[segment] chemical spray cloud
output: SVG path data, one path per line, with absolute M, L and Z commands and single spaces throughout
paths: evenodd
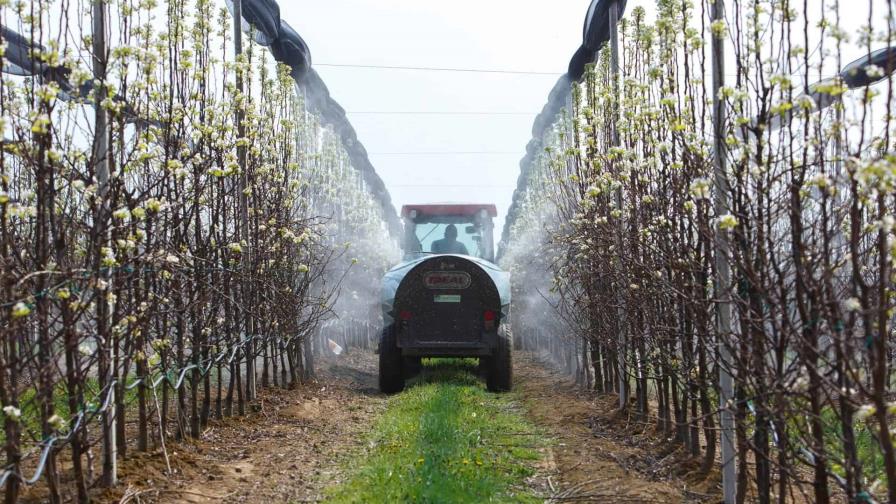
M 583 79 L 587 65 L 595 62 L 598 54 L 610 39 L 609 10 L 615 2 L 619 18 L 625 12 L 626 0 L 594 0 L 590 5 L 584 21 L 582 43 L 569 62 L 567 73 L 561 76 L 549 93 L 547 102 L 532 126 L 532 138 L 526 148 L 526 154 L 520 163 L 520 173 L 502 234 L 498 258 L 504 268 L 512 271 L 515 304 L 513 325 L 519 348 L 536 352 L 571 372 L 575 370 L 577 357 L 582 349 L 576 335 L 585 333 L 592 322 L 581 314 L 588 313 L 563 299 L 581 299 L 569 291 L 578 287 L 562 281 L 567 251 L 553 243 L 553 232 L 564 228 L 574 212 L 557 202 L 550 202 L 544 195 L 551 193 L 550 179 L 553 172 L 563 171 L 561 154 L 571 147 L 571 119 L 568 108 L 574 87 Z
M 539 195 L 550 193 L 544 182 L 557 167 L 553 166 L 567 149 L 575 147 L 569 140 L 572 117 L 562 114 L 570 99 L 572 87 L 582 80 L 587 65 L 595 62 L 596 55 L 610 39 L 608 10 L 615 0 L 595 0 L 588 9 L 583 32 L 583 42 L 570 61 L 567 74 L 562 75 L 549 94 L 548 101 L 534 123 L 532 130 L 533 138 L 526 147 L 527 154 L 520 162 L 521 171 L 502 235 L 499 258 L 503 266 L 514 273 L 516 329 L 524 344 L 539 348 L 534 342 L 551 334 L 586 333 L 589 320 L 579 320 L 576 313 L 560 302 L 556 293 L 576 288 L 561 281 L 567 269 L 556 266 L 564 261 L 563 251 L 552 247 L 552 238 L 544 229 L 560 229 L 574 216 L 575 210 L 555 208 Z M 793 102 L 798 103 L 809 97 L 816 108 L 824 109 L 837 102 L 838 98 L 823 90 L 839 80 L 849 88 L 860 88 L 883 80 L 896 69 L 896 47 L 886 47 L 871 52 L 844 66 L 837 77 L 823 80 L 808 87 L 809 91 L 795 98 Z M 776 129 L 793 119 L 793 111 L 788 111 L 770 118 L 769 126 Z M 553 311 L 563 311 L 559 322 L 545 322 L 545 315 Z M 617 1 L 618 12 L 620 19 L 626 6 L 626 1 Z M 550 271 L 558 275 L 551 280 Z M 575 294 L 569 299 L 579 299 Z
M 243 30 L 251 35 L 256 43 L 269 48 L 274 59 L 290 68 L 290 74 L 305 97 L 307 107 L 318 114 L 322 123 L 332 128 L 348 157 L 348 162 L 357 172 L 370 195 L 376 200 L 382 210 L 382 216 L 393 239 L 401 236 L 401 225 L 387 189 L 371 163 L 366 150 L 346 116 L 344 108 L 332 98 L 325 83 L 313 68 L 310 49 L 298 33 L 284 20 L 280 19 L 280 9 L 276 0 L 243 0 L 241 4 Z M 356 249 L 364 250 L 368 256 L 362 264 L 343 265 L 352 268 L 353 273 L 342 278 L 340 294 L 333 308 L 338 320 L 329 321 L 320 335 L 325 339 L 335 338 L 347 345 L 348 332 L 356 331 L 359 325 L 363 325 L 365 334 L 369 331 L 369 322 L 377 317 L 375 287 L 392 251 L 383 243 L 374 243 L 366 233 L 353 233 L 344 225 L 340 236 L 351 241 Z M 233 13 L 233 2 L 227 0 L 227 6 Z M 345 258 L 355 262 L 355 258 Z
M 401 224 L 391 200 L 391 196 L 370 161 L 366 150 L 357 137 L 355 130 L 347 119 L 345 111 L 336 101 L 332 99 L 324 82 L 313 68 L 310 50 L 305 42 L 295 30 L 285 21 L 280 18 L 279 4 L 274 0 L 242 0 L 241 9 L 244 31 L 251 33 L 256 43 L 270 48 L 273 59 L 291 68 L 290 74 L 300 88 L 304 91 L 309 108 L 318 113 L 323 123 L 332 127 L 335 133 L 341 138 L 343 146 L 350 158 L 352 166 L 360 172 L 369 191 L 374 195 L 382 209 L 383 216 L 393 237 L 397 238 L 401 236 Z M 226 0 L 228 8 L 233 11 L 233 0 Z
M 4 273 L 16 287 L 0 295 L 0 333 L 16 347 L 3 349 L 3 418 L 13 416 L 20 429 L 8 436 L 0 477 L 7 499 L 15 502 L 20 488 L 59 473 L 56 456 L 71 446 L 71 460 L 83 460 L 86 428 L 103 439 L 103 484 L 114 484 L 119 447 L 133 445 L 139 450 L 177 430 L 178 435 L 199 437 L 208 418 L 242 413 L 261 387 L 294 384 L 313 374 L 314 357 L 335 349 L 367 345 L 377 322 L 378 279 L 399 253 L 387 225 L 391 203 L 345 116 L 311 68 L 307 45 L 275 16 L 262 17 L 275 3 L 245 2 L 255 45 L 266 46 L 283 65 L 273 73 L 265 58 L 243 70 L 244 82 L 266 86 L 263 94 L 228 88 L 237 79 L 228 62 L 210 55 L 228 45 L 232 20 L 219 15 L 218 24 L 199 22 L 212 19 L 209 2 L 182 0 L 159 7 L 148 1 L 134 7 L 134 18 L 158 12 L 174 29 L 168 32 L 118 30 L 122 19 L 63 4 L 58 28 L 36 29 L 33 18 L 22 19 L 18 31 L 0 26 L 5 55 L 2 67 L 7 99 L 1 105 L 5 138 L 0 204 L 4 241 Z M 62 412 L 40 407 L 45 393 L 27 394 L 36 389 L 67 392 L 79 402 Z M 133 72 L 84 70 L 82 61 L 108 63 L 93 54 L 109 54 L 112 62 L 127 60 Z M 115 438 L 112 418 L 126 418 L 142 426 L 139 440 Z M 123 399 L 130 389 L 141 403 L 158 395 L 158 414 L 135 413 Z M 83 495 L 95 482 L 93 472 L 74 469 L 73 481 Z M 110 39 L 93 47 L 84 31 L 99 24 Z M 170 103 L 159 90 L 183 89 L 208 83 L 207 93 L 175 93 Z M 174 391 L 200 408 L 188 412 L 171 405 Z M 188 36 L 199 42 L 173 59 L 155 56 L 182 49 Z M 86 109 L 95 109 L 106 125 L 92 124 Z M 242 127 L 234 124 L 234 110 L 246 111 Z M 56 250 L 53 260 L 31 253 L 38 250 Z M 112 353 L 123 357 L 108 365 L 100 364 Z M 37 234 L 52 218 L 53 232 Z M 40 359 L 6 359 L 19 355 L 41 355 Z M 326 335 L 339 340 L 337 346 L 326 344 Z M 51 40 L 63 40 L 64 55 Z M 39 313 L 55 322 L 41 325 Z M 338 333 L 323 334 L 323 325 Z
M 557 121 L 557 117 L 565 107 L 571 92 L 572 84 L 580 80 L 584 74 L 586 66 L 594 62 L 597 53 L 609 40 L 610 27 L 607 13 L 613 3 L 617 3 L 618 15 L 621 18 L 625 11 L 627 0 L 593 0 L 587 12 L 583 29 L 583 42 L 570 61 L 567 73 L 560 77 L 548 96 L 548 100 L 540 114 L 536 117 L 532 131 L 532 140 L 528 143 L 525 156 L 520 162 L 520 174 L 510 207 L 506 218 L 499 249 L 499 257 L 505 253 L 511 229 L 519 215 L 519 207 L 526 193 L 528 181 L 536 158 L 543 149 L 545 136 Z

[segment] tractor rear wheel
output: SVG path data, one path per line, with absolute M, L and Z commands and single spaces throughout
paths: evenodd
M 384 328 L 382 334 L 379 351 L 379 386 L 382 393 L 391 394 L 400 392 L 404 389 L 403 361 L 400 348 L 397 345 L 396 336 L 392 326 L 390 325 Z
M 510 391 L 512 387 L 512 343 L 509 331 L 500 330 L 498 336 L 498 342 L 493 355 L 488 359 L 487 389 L 492 392 L 503 392 Z

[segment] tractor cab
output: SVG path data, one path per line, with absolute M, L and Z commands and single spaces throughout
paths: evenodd
M 401 214 L 404 224 L 405 235 L 403 245 L 405 260 L 412 260 L 423 255 L 449 253 L 470 256 L 494 262 L 494 225 L 493 220 L 497 215 L 497 210 L 494 204 L 422 204 L 403 206 Z

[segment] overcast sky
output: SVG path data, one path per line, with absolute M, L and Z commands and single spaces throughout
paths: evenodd
M 313 63 L 337 101 L 348 111 L 349 118 L 370 154 L 371 161 L 389 189 L 397 210 L 403 204 L 447 201 L 496 203 L 499 213 L 497 229 L 500 233 L 519 172 L 519 162 L 531 137 L 532 122 L 545 103 L 547 95 L 582 40 L 582 25 L 591 0 L 455 0 L 451 2 L 422 0 L 280 0 L 281 17 L 295 27 L 311 48 Z M 355 68 L 328 65 L 374 65 L 546 72 L 550 75 L 522 75 Z M 856 6 L 841 9 L 843 28 L 852 33 L 867 17 L 867 2 L 858 0 Z M 628 0 L 627 14 L 638 5 L 653 13 L 654 0 Z M 810 0 L 810 17 L 820 13 L 820 0 Z M 862 55 L 862 49 L 847 47 L 843 55 L 850 58 Z
M 444 201 L 496 203 L 499 212 L 498 233 L 509 205 L 534 119 L 546 101 L 548 93 L 582 41 L 582 26 L 590 0 L 455 0 L 451 2 L 396 0 L 281 0 L 281 17 L 295 27 L 311 48 L 314 66 L 324 79 L 333 97 L 344 107 L 361 140 L 371 154 L 371 161 L 387 185 L 397 209 L 403 204 Z M 554 73 L 550 75 L 511 75 L 329 67 L 325 64 L 349 64 L 515 70 Z M 451 115 L 444 112 L 509 113 L 513 115 Z M 365 114 L 361 112 L 424 112 L 428 114 Z

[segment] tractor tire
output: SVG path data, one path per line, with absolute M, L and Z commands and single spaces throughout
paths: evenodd
M 506 392 L 511 390 L 512 386 L 512 339 L 509 331 L 499 330 L 497 345 L 493 354 L 488 360 L 488 368 L 486 381 L 487 389 L 491 392 Z
M 414 377 L 418 375 L 422 372 L 422 357 L 403 357 L 404 365 L 404 378 L 409 379 Z
M 391 325 L 384 328 L 382 334 L 379 351 L 379 387 L 381 392 L 388 394 L 400 393 L 404 388 L 403 359 L 401 351 L 397 345 L 396 334 Z

